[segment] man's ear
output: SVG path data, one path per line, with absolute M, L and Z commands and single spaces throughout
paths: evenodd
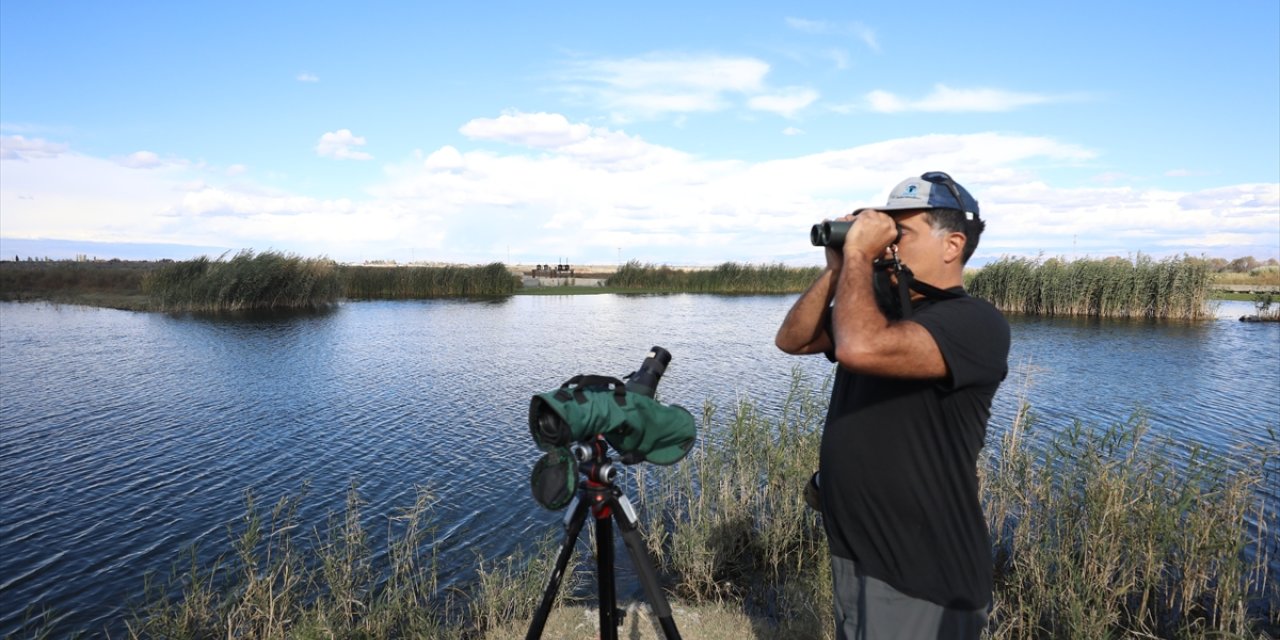
M 949 263 L 959 260 L 962 260 L 964 248 L 967 241 L 966 235 L 961 232 L 952 232 L 947 234 L 944 240 L 944 252 L 943 256 L 944 262 Z

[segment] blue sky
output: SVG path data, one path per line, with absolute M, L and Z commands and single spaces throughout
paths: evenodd
M 418 3 L 134 3 L 4 2 L 0 13 L 0 255 L 184 258 L 246 248 L 363 260 L 609 264 L 625 259 L 690 266 L 726 261 L 818 264 L 822 255 L 806 239 L 811 223 L 880 201 L 898 180 L 930 170 L 946 170 L 975 194 L 989 223 L 973 263 L 1008 255 L 1280 257 L 1280 4 L 1275 1 L 1120 3 L 1086 1 L 1067 3 L 787 3 L 648 3 L 636 6 Z

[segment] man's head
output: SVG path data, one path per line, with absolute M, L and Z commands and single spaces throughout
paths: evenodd
M 874 209 L 896 216 L 895 212 L 910 212 L 923 211 L 934 232 L 939 234 L 958 233 L 965 235 L 962 263 L 967 262 L 976 248 L 981 234 L 985 227 L 985 222 L 979 218 L 978 202 L 946 173 L 934 171 L 902 181 L 891 191 L 885 206 L 867 207 L 854 211 L 855 215 L 866 209 Z

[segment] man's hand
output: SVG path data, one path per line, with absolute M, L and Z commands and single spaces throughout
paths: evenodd
M 897 224 L 892 217 L 878 210 L 864 210 L 856 218 L 856 222 L 851 227 L 845 241 L 845 248 L 844 252 L 846 259 L 856 254 L 861 254 L 866 260 L 873 260 L 882 255 L 887 247 L 895 241 L 898 235 Z

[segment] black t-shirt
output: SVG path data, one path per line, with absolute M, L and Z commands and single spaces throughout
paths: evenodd
M 855 374 L 838 367 L 821 446 L 820 481 L 825 525 L 833 555 L 854 560 L 860 573 L 881 580 L 908 595 L 951 608 L 978 609 L 991 603 L 992 579 L 991 544 L 979 498 L 976 469 L 994 394 L 1006 375 L 1011 330 L 1001 313 L 985 301 L 966 296 L 939 301 L 927 301 L 914 308 L 910 321 L 920 324 L 932 335 L 948 367 L 947 380 L 903 380 Z

